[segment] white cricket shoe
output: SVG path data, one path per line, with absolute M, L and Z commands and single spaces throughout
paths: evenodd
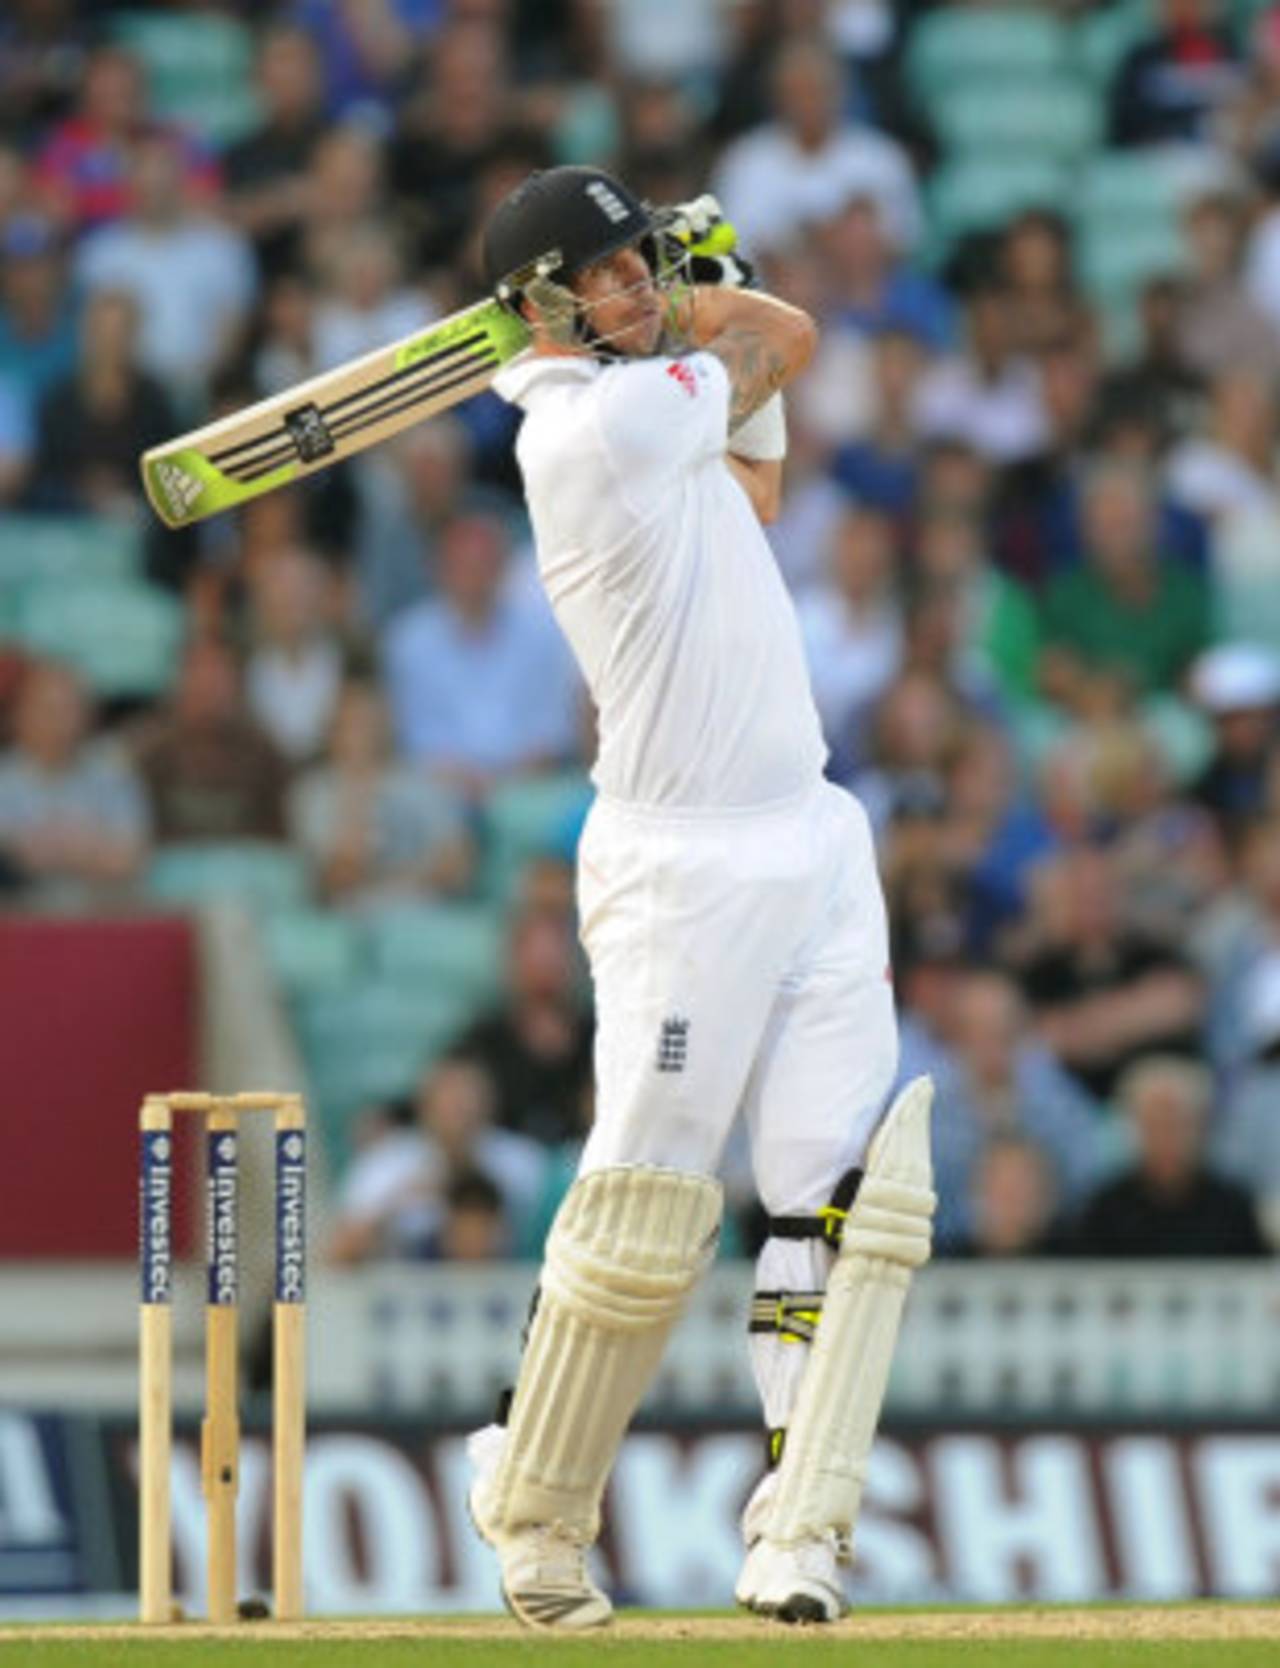
M 478 1533 L 498 1554 L 504 1603 L 521 1623 L 536 1629 L 582 1630 L 603 1626 L 612 1621 L 613 1607 L 608 1597 L 592 1580 L 586 1568 L 586 1548 L 550 1525 L 528 1525 L 509 1532 L 495 1529 L 486 1517 L 485 1484 L 499 1457 L 507 1432 L 493 1425 L 471 1436 L 467 1449 L 478 1474 L 467 1496 L 470 1514 Z
M 762 1537 L 750 1547 L 735 1589 L 737 1602 L 755 1613 L 791 1624 L 818 1624 L 834 1622 L 844 1614 L 846 1606 L 839 1570 L 839 1542 L 834 1533 L 789 1545 L 774 1543 Z

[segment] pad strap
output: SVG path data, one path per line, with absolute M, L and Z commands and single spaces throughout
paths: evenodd
M 794 1240 L 819 1239 L 837 1250 L 842 1242 L 846 1220 L 863 1180 L 863 1170 L 855 1167 L 844 1174 L 835 1187 L 830 1204 L 811 1215 L 770 1216 L 767 1220 L 769 1237 Z
M 748 1326 L 750 1334 L 776 1334 L 784 1343 L 812 1343 L 821 1314 L 824 1294 L 819 1292 L 758 1291 L 753 1297 Z

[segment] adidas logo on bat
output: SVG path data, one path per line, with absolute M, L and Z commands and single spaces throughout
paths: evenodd
M 185 518 L 204 491 L 204 483 L 175 464 L 160 462 L 154 465 L 154 476 L 175 518 Z

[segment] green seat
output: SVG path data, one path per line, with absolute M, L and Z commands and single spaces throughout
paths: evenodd
M 1081 226 L 1131 224 L 1138 220 L 1176 220 L 1184 187 L 1177 167 L 1160 154 L 1136 150 L 1101 154 L 1093 159 L 1079 180 L 1074 200 L 1077 219 Z
M 908 87 L 922 106 L 929 111 L 936 95 L 951 87 L 994 77 L 1010 79 L 1055 73 L 1070 66 L 1070 36 L 1059 20 L 1034 9 L 1012 11 L 1005 5 L 934 10 L 912 29 L 907 45 L 906 70 Z
M 588 778 L 578 771 L 516 779 L 495 789 L 487 801 L 484 816 L 484 890 L 487 897 L 504 904 L 509 903 L 518 885 L 520 873 L 532 859 L 550 854 L 570 856 L 569 836 L 576 816 L 584 812 L 593 794 Z
M 1122 61 L 1132 47 L 1150 31 L 1153 25 L 1153 15 L 1149 0 L 1123 0 L 1119 3 L 1089 13 L 1073 25 L 1073 47 L 1076 61 L 1093 86 L 1101 92 L 1107 91 Z
M 114 17 L 114 38 L 138 56 L 146 71 L 150 111 L 159 118 L 178 122 L 218 147 L 228 144 L 245 135 L 259 118 L 255 95 L 252 36 L 242 23 L 230 17 L 204 14 L 185 9 L 176 14 L 125 12 Z
M 137 523 L 86 515 L 58 516 L 0 513 L 0 587 L 24 586 L 37 582 L 81 583 L 91 581 L 135 580 L 141 575 L 143 533 Z
M 1129 227 L 1086 234 L 1079 243 L 1079 271 L 1086 287 L 1102 306 L 1126 305 L 1148 280 L 1177 274 L 1185 265 L 1185 250 L 1178 226 L 1141 222 Z
M 1073 162 L 1095 150 L 1103 131 L 1102 108 L 1094 92 L 1078 77 L 1062 75 L 1019 78 L 1016 82 L 976 80 L 958 83 L 933 101 L 930 112 L 941 142 L 951 153 L 982 153 Z
M 460 1002 L 479 1008 L 496 998 L 501 985 L 504 927 L 501 914 L 487 906 L 467 904 L 427 904 L 403 909 L 372 919 L 366 928 L 374 971 L 390 980 L 427 991 L 454 992 Z
M 321 992 L 349 986 L 360 977 L 361 948 L 358 930 L 349 920 L 335 912 L 290 909 L 271 916 L 264 924 L 263 933 L 269 962 L 284 992 L 293 999 L 307 993 Z
M 934 245 L 942 253 L 956 241 L 970 234 L 996 230 L 1028 208 L 1061 208 L 1070 196 L 1070 171 L 1045 157 L 1008 156 L 958 157 L 941 166 L 930 185 L 928 200 Z
M 307 902 L 308 880 L 304 859 L 290 848 L 266 842 L 232 841 L 176 845 L 160 849 L 153 858 L 144 884 L 148 896 L 159 902 L 193 907 L 223 901 L 235 901 L 260 914 L 299 909 Z
M 105 697 L 156 697 L 172 684 L 184 629 L 183 608 L 171 595 L 140 582 L 94 580 L 83 584 L 51 581 L 27 588 L 20 597 L 18 635 L 31 650 L 66 661 L 76 667 L 95 693 Z

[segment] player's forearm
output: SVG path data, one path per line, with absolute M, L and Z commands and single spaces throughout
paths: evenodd
M 757 516 L 762 523 L 768 524 L 776 520 L 781 504 L 782 478 L 782 465 L 780 461 L 763 459 L 749 459 L 738 456 L 731 450 L 727 455 L 727 462 L 731 472 L 745 491 Z
M 808 314 L 773 297 L 724 287 L 693 286 L 676 304 L 674 327 L 689 344 L 712 353 L 726 365 L 732 388 L 730 428 L 735 428 L 807 367 L 817 346 L 818 328 Z

